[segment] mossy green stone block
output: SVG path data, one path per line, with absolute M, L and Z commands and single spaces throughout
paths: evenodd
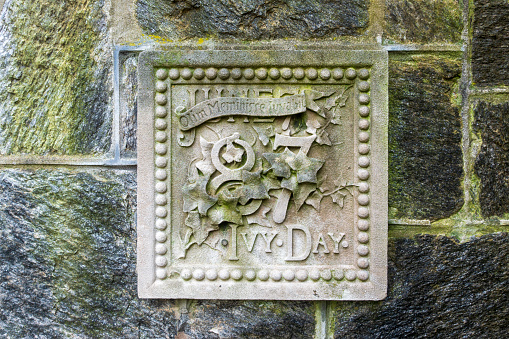
M 389 218 L 428 219 L 433 220 L 449 217 L 463 206 L 463 193 L 462 189 L 463 167 L 461 144 L 461 122 L 458 90 L 461 71 L 461 60 L 432 56 L 417 56 L 400 60 L 393 59 L 389 65 Z
M 509 102 L 494 104 L 489 103 L 485 101 L 478 101 L 474 107 L 475 117 L 474 130 L 479 136 L 482 141 L 481 147 L 475 163 L 475 173 L 479 178 L 481 183 L 479 200 L 481 207 L 481 212 L 484 217 L 498 216 L 502 217 L 509 212 L 509 106 Z
M 386 0 L 386 13 L 385 18 L 386 20 L 384 37 L 388 43 L 417 43 L 421 44 L 438 43 L 460 43 L 463 26 L 462 16 L 463 8 L 463 0 Z
M 473 0 L 474 10 L 473 16 L 472 49 L 472 68 L 473 84 L 481 86 L 492 86 L 509 85 L 509 51 L 509 2 L 506 0 Z
M 107 48 L 108 30 L 103 0 L 88 1 L 78 0 L 73 2 L 8 0 L 5 4 L 0 23 L 0 104 L 0 155 L 27 154 L 63 154 L 67 155 L 82 154 L 99 154 L 110 150 L 112 110 L 111 51 Z

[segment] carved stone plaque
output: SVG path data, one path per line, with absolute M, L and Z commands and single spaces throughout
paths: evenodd
M 193 51 L 145 52 L 140 55 L 140 86 L 138 129 L 138 256 L 139 296 L 145 298 L 325 300 L 375 300 L 384 298 L 386 293 L 387 191 L 387 56 L 385 51 Z

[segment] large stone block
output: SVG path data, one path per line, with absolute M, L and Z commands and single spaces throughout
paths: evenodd
M 473 31 L 472 44 L 472 63 L 473 83 L 482 86 L 509 85 L 509 69 L 507 66 L 509 63 L 509 2 L 506 0 L 474 0 L 474 7 Z
M 475 118 L 474 129 L 479 135 L 482 141 L 482 145 L 475 164 L 475 172 L 480 180 L 480 194 L 479 199 L 481 207 L 481 212 L 484 217 L 497 216 L 502 216 L 506 213 L 509 213 L 509 109 L 509 102 L 497 104 L 491 104 L 480 100 L 475 107 Z
M 199 301 L 191 307 L 188 321 L 182 325 L 180 330 L 191 338 L 312 338 L 315 330 L 314 309 L 314 304 L 310 302 L 234 301 Z
M 460 60 L 424 56 L 400 60 L 392 60 L 389 64 L 389 193 L 390 218 L 398 218 L 429 219 L 434 220 L 447 217 L 459 210 L 463 203 L 462 183 L 463 171 L 463 164 L 461 146 L 461 125 L 458 88 L 458 83 L 461 72 Z
M 102 153 L 110 149 L 112 107 L 110 102 L 111 92 L 111 50 L 107 47 L 108 31 L 103 0 L 87 1 L 40 1 L 6 0 L 0 22 L 0 154 L 83 154 Z
M 136 203 L 135 173 L 128 171 L 94 171 L 87 173 L 62 170 L 2 170 L 0 174 L 0 287 L 0 337 L 17 338 L 51 337 L 108 338 L 162 338 L 173 337 L 179 332 L 188 333 L 192 338 L 233 337 L 310 338 L 314 330 L 314 303 L 253 302 L 215 302 L 205 301 L 192 305 L 189 315 L 178 318 L 178 305 L 169 300 L 145 300 L 137 298 L 136 289 L 135 215 Z
M 337 303 L 335 338 L 493 338 L 505 337 L 509 325 L 509 272 L 507 265 L 509 258 L 509 237 L 507 233 L 502 233 L 483 236 L 461 244 L 450 238 L 425 235 L 410 239 L 400 239 L 392 241 L 389 248 L 389 292 L 386 301 L 359 303 Z
M 340 1 L 316 0 L 292 1 L 270 0 L 240 1 L 187 0 L 181 1 L 149 0 L 138 0 L 137 13 L 139 24 L 145 33 L 171 39 L 195 37 L 204 38 L 212 36 L 217 38 L 254 40 L 263 39 L 286 38 L 298 38 L 302 39 L 343 36 L 356 36 L 362 34 L 368 26 L 369 17 L 368 12 L 369 0 L 348 0 Z
M 461 35 L 463 27 L 462 15 L 463 5 L 463 0 L 386 0 L 386 21 L 385 36 L 386 42 L 421 43 L 437 43 L 435 42 L 456 43 L 461 42 Z

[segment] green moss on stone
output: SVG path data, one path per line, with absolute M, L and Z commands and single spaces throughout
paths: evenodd
M 509 85 L 509 69 L 507 66 L 509 62 L 509 2 L 506 0 L 473 0 L 472 8 L 473 12 L 471 40 L 472 76 L 473 84 L 480 86 L 492 86 Z
M 463 28 L 462 16 L 463 8 L 463 0 L 386 0 L 386 38 L 387 42 L 419 43 L 457 43 L 461 42 L 461 35 Z
M 498 104 L 494 104 L 481 100 L 475 104 L 475 112 L 474 131 L 482 138 L 482 144 L 479 153 L 475 162 L 475 173 L 480 180 L 480 190 L 479 199 L 482 215 L 486 217 L 502 216 L 509 212 L 509 105 L 509 101 Z
M 390 218 L 428 219 L 433 220 L 444 218 L 452 215 L 460 209 L 463 203 L 462 181 L 463 175 L 463 165 L 461 145 L 461 127 L 460 110 L 454 98 L 457 94 L 461 68 L 460 61 L 454 58 L 426 55 L 407 57 L 402 60 L 391 60 L 389 68 L 389 196 Z
M 102 51 L 107 34 L 107 30 L 103 10 L 104 0 L 90 1 L 86 0 L 64 1 L 33 0 L 35 1 L 13 0 L 6 3 L 7 8 L 0 27 L 2 31 L 4 47 L 2 65 L 5 76 L 0 87 L 0 153 L 5 154 L 29 153 L 34 154 L 65 154 L 94 153 L 107 151 L 110 147 L 111 125 L 111 107 L 109 107 L 109 67 L 111 56 L 107 51 Z

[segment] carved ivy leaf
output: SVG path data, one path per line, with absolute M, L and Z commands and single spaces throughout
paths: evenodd
M 306 106 L 307 108 L 325 118 L 325 114 L 324 110 L 314 101 L 325 97 L 328 97 L 334 93 L 335 92 L 320 92 L 312 90 L 305 90 Z
M 271 209 L 270 207 L 264 206 L 262 205 L 256 212 L 250 215 L 246 216 L 247 223 L 250 224 L 257 224 L 262 226 L 271 227 L 270 221 L 269 220 L 266 215 Z
M 313 113 L 308 113 L 306 123 L 307 128 L 306 131 L 307 132 L 310 134 L 316 134 L 317 129 L 318 129 L 322 126 L 320 122 L 318 121 L 317 116 Z
M 330 97 L 326 100 L 325 109 L 329 110 L 337 105 L 336 101 L 337 101 L 338 96 L 337 94 Z
M 294 135 L 306 129 L 306 122 L 305 115 L 303 114 L 297 114 L 299 115 L 295 115 L 291 116 L 290 125 L 290 135 Z
M 324 165 L 324 161 L 319 159 L 311 158 L 306 155 L 301 151 L 299 151 L 295 158 L 288 160 L 288 164 L 292 170 L 296 171 L 297 175 L 297 181 L 300 183 L 306 182 L 313 183 L 317 183 L 317 173 L 319 169 Z
M 214 205 L 209 211 L 209 216 L 211 221 L 214 225 L 218 225 L 223 222 L 229 222 L 237 224 L 242 224 L 242 217 L 240 213 L 236 209 L 232 209 L 225 205 Z
M 351 85 L 344 88 L 343 91 L 337 91 L 334 95 L 329 97 L 326 102 L 325 107 L 328 110 L 336 106 L 343 107 L 346 105 L 346 101 L 348 100 L 348 95 L 345 95 L 348 90 L 353 86 Z
M 281 182 L 269 174 L 270 175 L 265 175 L 261 177 L 262 182 L 264 185 L 267 191 L 268 191 L 281 188 Z
M 333 124 L 337 125 L 341 124 L 340 118 L 341 118 L 340 114 L 338 109 L 335 108 L 333 111 L 331 120 L 329 121 Z
M 188 215 L 185 221 L 185 225 L 189 227 L 193 230 L 192 234 L 197 244 L 200 245 L 206 240 L 210 232 L 214 231 L 220 228 L 216 225 L 211 224 L 209 219 L 205 217 L 200 216 L 198 212 L 192 210 Z
M 241 148 L 235 147 L 231 142 L 226 144 L 226 151 L 224 152 L 222 156 L 224 160 L 228 163 L 237 162 L 241 162 L 242 160 L 242 155 L 244 154 L 244 150 Z
M 306 200 L 312 192 L 316 190 L 316 184 L 308 183 L 302 183 L 297 186 L 297 187 L 293 192 L 293 198 L 295 202 L 297 210 L 301 210 L 300 209 L 305 202 Z
M 278 177 L 289 178 L 291 174 L 291 170 L 288 162 L 295 158 L 295 154 L 286 148 L 282 153 L 263 153 L 263 157 L 269 162 L 270 166 L 269 170 L 272 170 L 274 174 Z
M 206 215 L 208 210 L 216 203 L 217 199 L 211 196 L 207 193 L 206 188 L 208 182 L 209 176 L 197 176 L 193 182 L 190 182 L 184 186 L 183 191 L 183 208 L 184 212 L 190 212 L 198 207 L 198 212 L 202 215 Z
M 260 175 L 261 171 L 251 172 L 243 170 L 242 173 L 242 179 L 245 184 L 235 191 L 238 195 L 240 204 L 244 205 L 252 199 L 265 199 L 269 198 L 268 192 L 261 179 Z
M 288 178 L 284 178 L 281 182 L 281 187 L 284 188 L 285 188 L 293 192 L 294 191 L 296 191 L 299 184 L 297 179 L 297 175 L 295 173 L 291 173 L 293 174 Z
M 211 155 L 211 151 L 213 147 L 214 143 L 212 142 L 208 142 L 207 140 L 200 136 L 200 145 L 203 158 L 203 159 L 197 162 L 196 166 L 205 176 L 209 176 L 215 172 L 216 170 L 212 162 Z
M 328 132 L 324 131 L 326 130 L 321 130 L 317 133 L 317 137 L 315 140 L 318 144 L 322 145 L 326 145 L 331 146 L 332 144 L 331 140 L 330 140 Z
M 318 211 L 320 210 L 321 200 L 323 199 L 323 195 L 320 191 L 316 190 L 305 200 L 305 203 L 311 206 L 316 210 Z
M 259 140 L 261 141 L 264 146 L 267 146 L 270 140 L 270 137 L 274 136 L 275 134 L 273 126 L 263 127 L 253 126 L 254 130 L 257 132 Z
M 349 85 L 342 91 L 341 95 L 338 99 L 338 107 L 342 107 L 346 106 L 346 101 L 347 101 L 349 97 L 350 96 L 346 95 L 349 90 L 353 87 L 353 85 Z
M 331 123 L 336 125 L 340 125 L 341 124 L 340 120 L 340 116 L 338 115 L 334 115 L 331 120 Z
M 331 194 L 331 196 L 333 203 L 337 204 L 340 208 L 343 208 L 344 204 L 344 198 L 347 196 L 339 191 Z
M 217 225 L 223 222 L 231 222 L 237 224 L 242 224 L 242 216 L 240 212 L 237 207 L 237 204 L 239 199 L 237 195 L 225 189 L 220 192 L 218 196 L 218 200 L 217 204 L 210 208 L 208 212 L 208 216 L 210 219 L 211 223 Z

